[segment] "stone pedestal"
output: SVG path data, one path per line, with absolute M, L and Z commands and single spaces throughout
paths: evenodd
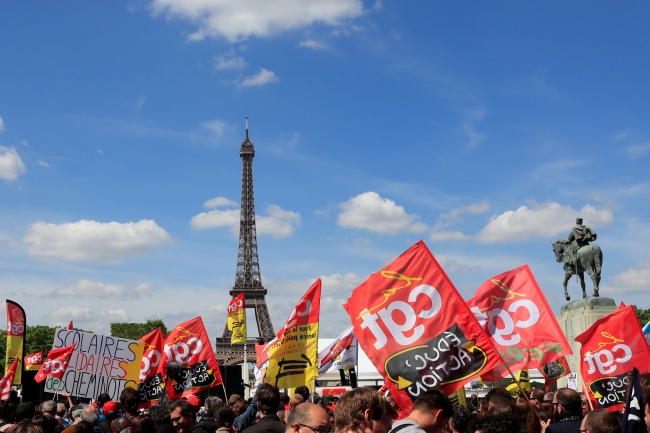
M 589 296 L 591 297 L 570 302 L 561 307 L 560 313 L 557 318 L 559 324 L 571 346 L 573 354 L 566 357 L 571 369 L 572 373 L 579 373 L 580 343 L 575 341 L 576 336 L 580 335 L 590 327 L 595 321 L 618 308 L 614 300 L 610 298 Z M 567 387 L 567 378 L 566 376 L 558 380 L 558 388 Z M 583 390 L 581 378 L 578 375 L 578 392 Z

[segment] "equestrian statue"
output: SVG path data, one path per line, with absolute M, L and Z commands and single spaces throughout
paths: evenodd
M 602 252 L 598 244 L 594 244 L 590 245 L 589 242 L 595 241 L 597 236 L 594 230 L 583 224 L 583 218 L 576 218 L 576 224 L 570 231 L 568 238 L 561 238 L 552 243 L 557 262 L 564 263 L 565 278 L 563 284 L 565 297 L 568 302 L 570 299 L 567 289 L 567 284 L 573 274 L 579 277 L 583 293 L 583 298 L 587 298 L 584 277 L 584 271 L 592 278 L 594 288 L 593 297 L 599 297 L 599 285 L 601 278 L 601 272 L 603 257 Z

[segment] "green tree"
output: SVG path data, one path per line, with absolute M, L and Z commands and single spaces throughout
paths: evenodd
M 157 319 L 155 320 L 148 320 L 144 323 L 111 323 L 110 328 L 111 336 L 125 339 L 138 340 L 145 335 L 159 327 L 160 327 L 164 337 L 167 333 L 167 328 L 161 319 Z
M 44 358 L 52 347 L 54 341 L 55 329 L 54 327 L 40 325 L 26 326 L 25 344 L 23 356 L 42 351 L 43 353 Z M 0 330 L 0 366 L 2 370 L 2 374 L 4 374 L 5 366 L 7 335 L 6 330 Z
M 641 327 L 645 326 L 649 321 L 650 323 L 650 309 L 640 309 L 635 306 L 633 306 L 636 313 L 638 319 L 641 325 Z

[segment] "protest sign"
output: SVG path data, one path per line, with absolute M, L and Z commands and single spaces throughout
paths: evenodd
M 165 385 L 163 382 L 162 357 L 164 341 L 162 331 L 159 327 L 142 337 L 139 341 L 143 343 L 144 349 L 140 370 L 138 390 L 140 393 L 141 402 L 139 407 L 144 408 L 148 407 L 156 403 L 160 397 L 162 397 Z
M 324 374 L 331 370 L 339 370 L 351 367 L 356 366 L 358 362 L 358 343 L 353 332 L 354 328 L 349 326 L 340 336 L 319 352 L 318 358 L 319 370 L 319 375 Z
M 511 371 L 524 370 L 535 368 L 541 369 L 543 365 L 548 364 L 572 352 L 569 344 L 530 269 L 526 264 L 517 268 L 495 276 L 483 283 L 477 290 L 474 297 L 467 302 L 478 321 L 490 336 L 494 344 Z M 484 381 L 496 381 L 509 375 L 506 365 L 500 364 L 491 371 L 481 374 Z
M 117 401 L 122 390 L 127 387 L 137 389 L 138 379 L 143 352 L 143 344 L 137 341 L 61 328 L 56 328 L 53 345 L 53 349 L 58 349 L 77 343 L 69 362 L 68 369 L 61 380 L 50 376 L 45 381 L 45 391 L 53 393 L 65 392 L 75 397 L 90 398 L 96 399 L 101 393 L 108 393 L 112 400 Z
M 465 302 L 424 243 L 420 241 L 378 273 L 373 274 L 360 286 L 354 290 L 345 307 L 354 327 L 354 332 L 362 348 L 387 383 L 390 391 L 400 408 L 406 413 L 410 413 L 413 402 L 419 395 L 431 389 L 437 389 L 449 395 L 484 372 L 491 370 L 503 360 Z

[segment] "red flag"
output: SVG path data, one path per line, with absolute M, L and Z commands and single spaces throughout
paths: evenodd
M 163 382 L 162 357 L 164 347 L 162 329 L 159 327 L 153 331 L 142 337 L 139 341 L 144 342 L 144 349 L 139 377 L 138 391 L 140 392 L 141 400 L 140 408 L 145 408 L 155 404 L 162 394 L 164 389 Z
M 182 366 L 182 370 L 178 377 L 171 378 L 167 384 L 169 399 L 178 399 L 182 397 L 198 393 L 208 388 L 222 384 L 222 380 L 217 361 L 201 317 L 198 317 L 177 326 L 168 334 L 164 347 L 162 366 L 163 372 L 171 361 L 178 361 Z
M 554 361 L 543 366 L 538 370 L 544 377 L 547 383 L 556 381 L 560 378 L 565 376 L 571 373 L 570 367 L 565 357 L 564 356 Z
M 26 315 L 24 309 L 18 304 L 10 300 L 6 300 L 7 324 L 7 340 L 6 349 L 5 366 L 11 365 L 15 359 L 19 359 L 20 363 L 24 354 L 24 343 L 26 328 Z M 14 375 L 14 385 L 20 385 L 22 378 L 22 366 L 18 366 Z
M 25 356 L 24 359 L 25 370 L 32 371 L 38 371 L 43 364 L 43 360 L 42 351 L 36 353 Z
M 48 375 L 58 379 L 62 379 L 68 367 L 68 363 L 75 349 L 76 343 L 72 344 L 72 345 L 56 349 L 50 351 L 43 365 L 34 378 L 37 383 L 40 383 L 45 380 Z
M 528 265 L 524 265 L 493 277 L 485 282 L 478 288 L 474 297 L 467 302 L 478 321 L 484 328 L 512 371 L 525 370 L 541 367 L 573 352 Z M 505 366 L 501 363 L 494 370 L 481 374 L 484 381 L 496 381 L 509 375 Z
M 19 358 L 15 358 L 13 362 L 10 367 L 0 381 L 0 400 L 8 400 L 10 396 L 12 386 Z
M 636 366 L 641 374 L 650 372 L 650 351 L 632 306 L 626 306 L 622 303 L 619 309 L 597 320 L 590 328 L 574 339 L 582 344 L 580 351 L 580 370 L 589 395 L 593 402 L 595 408 L 615 411 L 624 407 L 626 392 L 629 382 L 629 375 Z
M 431 389 L 438 389 L 449 395 L 484 372 L 490 370 L 503 361 L 500 356 L 466 304 L 423 241 L 419 241 L 393 262 L 377 273 L 373 274 L 360 286 L 354 290 L 345 307 L 351 319 L 355 334 L 364 351 L 384 378 L 397 403 L 406 413 L 410 412 L 413 402 L 421 393 Z
M 73 330 L 73 321 L 71 320 L 67 326 L 66 329 L 69 330 Z

